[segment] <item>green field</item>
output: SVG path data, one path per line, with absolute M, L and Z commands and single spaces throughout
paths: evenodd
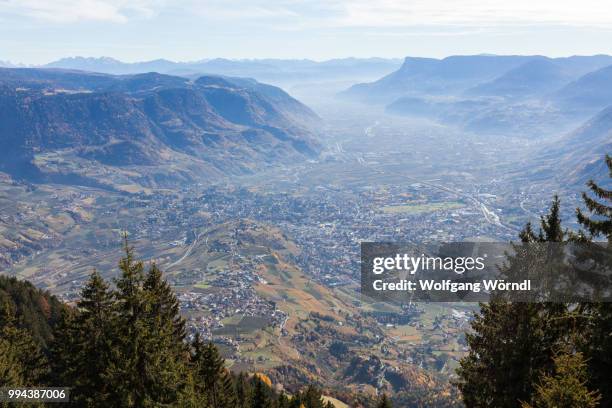
M 382 211 L 387 214 L 417 214 L 434 212 L 439 211 L 450 210 L 464 207 L 466 204 L 459 202 L 441 202 L 439 203 L 429 203 L 423 204 L 419 203 L 387 206 L 382 207 Z
M 234 316 L 224 327 L 214 330 L 214 335 L 229 336 L 234 336 L 252 333 L 256 331 L 264 328 L 270 324 L 270 320 L 266 317 L 252 316 L 242 316 L 237 322 L 236 319 L 239 316 Z

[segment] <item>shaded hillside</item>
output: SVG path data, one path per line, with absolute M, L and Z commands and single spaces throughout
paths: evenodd
M 556 90 L 584 75 L 612 64 L 612 57 L 604 55 L 594 56 L 576 56 L 564 58 L 552 58 L 537 56 L 521 65 L 505 73 L 492 81 L 479 84 L 465 93 L 474 96 L 523 97 L 543 96 L 548 93 Z
M 542 152 L 539 160 L 543 160 L 551 163 L 550 168 L 556 169 L 560 168 L 567 169 L 561 176 L 565 182 L 582 186 L 588 179 L 595 179 L 605 184 L 610 179 L 606 179 L 607 170 L 604 159 L 605 154 L 612 154 L 612 107 L 608 107 L 574 131 L 559 140 L 551 147 Z
M 552 95 L 552 99 L 567 109 L 578 111 L 590 111 L 604 108 L 612 103 L 612 93 L 610 89 L 612 85 L 612 66 L 609 66 L 587 74 L 568 84 Z
M 0 75 L 0 139 L 5 147 L 1 153 L 3 169 L 18 177 L 42 178 L 71 160 L 60 160 L 56 156 L 94 161 L 107 166 L 161 166 L 175 162 L 181 163 L 181 179 L 222 174 L 238 174 L 253 171 L 264 165 L 288 162 L 316 156 L 320 148 L 314 137 L 318 117 L 308 108 L 278 88 L 261 84 L 253 80 L 212 77 L 202 77 L 195 81 L 154 73 L 125 76 L 115 76 L 56 70 L 24 69 L 2 69 Z M 84 176 L 75 168 L 58 170 L 64 175 L 71 172 Z M 49 154 L 55 155 L 53 167 L 49 165 Z
M 59 320 L 61 311 L 65 306 L 55 297 L 34 287 L 30 282 L 18 280 L 13 277 L 9 277 L 0 275 L 0 320 L 2 320 L 7 313 L 14 316 L 18 327 L 28 330 L 36 341 L 44 348 L 52 338 L 52 332 Z
M 552 60 L 546 58 L 542 58 L 527 62 L 509 71 L 492 81 L 481 84 L 467 91 L 469 95 L 501 96 L 518 97 L 531 96 L 554 90 L 558 88 L 571 80 L 571 75 L 566 71 L 562 65 Z

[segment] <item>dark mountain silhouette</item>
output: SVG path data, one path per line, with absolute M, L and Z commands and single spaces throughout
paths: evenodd
M 311 110 L 281 90 L 252 80 L 214 77 L 203 77 L 193 81 L 184 78 L 153 73 L 122 76 L 44 69 L 1 69 L 0 74 L 0 138 L 4 147 L 0 153 L 3 170 L 17 176 L 26 177 L 42 176 L 36 158 L 50 153 L 65 154 L 111 166 L 161 166 L 174 161 L 193 166 L 191 176 L 209 176 L 216 172 L 238 174 L 256 169 L 262 165 L 293 161 L 316 156 L 319 150 L 312 131 L 319 119 Z

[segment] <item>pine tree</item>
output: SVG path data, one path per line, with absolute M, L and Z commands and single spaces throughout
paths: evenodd
M 258 377 L 254 375 L 252 382 L 252 397 L 251 401 L 250 408 L 272 408 L 272 400 L 270 396 L 270 390 L 264 382 Z
M 377 405 L 377 408 L 392 408 L 392 406 L 391 402 L 388 398 L 386 394 L 383 394 L 379 401 Z
M 74 388 L 73 399 L 82 398 L 86 405 L 100 404 L 107 399 L 108 391 L 105 376 L 108 368 L 110 356 L 110 349 L 112 341 L 109 337 L 111 330 L 112 296 L 107 284 L 95 269 L 82 292 L 80 301 L 77 303 L 78 313 L 75 319 L 77 348 L 75 357 L 77 357 L 76 365 L 77 375 L 69 382 Z
M 554 195 L 551 205 L 547 214 L 540 217 L 540 229 L 538 234 L 534 233 L 532 223 L 528 222 L 519 234 L 519 237 L 523 243 L 538 242 L 564 242 L 567 236 L 567 232 L 562 227 L 562 223 L 560 215 L 560 206 L 561 204 L 558 195 Z
M 209 404 L 211 408 L 220 408 L 231 407 L 236 404 L 237 397 L 233 386 L 233 382 L 230 375 L 225 368 L 225 361 L 219 354 L 218 350 L 212 342 L 204 343 L 198 333 L 193 344 L 194 353 L 193 354 L 192 363 L 195 368 L 196 381 L 199 387 L 207 396 Z M 241 394 L 240 398 L 244 398 Z
M 35 337 L 31 331 L 22 320 L 22 315 L 17 318 L 14 307 L 6 298 L 0 305 L 0 387 L 20 388 L 25 387 L 39 387 L 46 384 L 48 372 L 48 361 L 40 346 L 40 339 Z M 15 406 L 15 402 L 0 401 L 0 407 L 10 408 Z M 43 403 L 37 402 L 26 404 L 32 407 L 42 407 Z
M 0 387 L 15 386 L 20 386 L 24 381 L 25 371 L 19 359 L 18 355 L 13 348 L 13 345 L 9 343 L 9 341 L 2 336 L 0 339 L 0 356 L 3 356 L 0 360 Z
M 230 408 L 239 407 L 237 404 L 237 399 L 234 381 L 233 377 L 226 371 L 223 374 L 221 378 L 221 392 L 223 403 L 224 408 Z
M 188 348 L 185 342 L 186 334 L 185 323 L 184 319 L 180 316 L 180 309 L 179 302 L 170 286 L 162 277 L 162 273 L 155 263 L 150 268 L 143 286 L 145 292 L 150 295 L 151 303 L 150 315 L 157 317 L 161 321 L 168 321 L 172 322 L 173 328 L 173 335 L 177 344 L 185 346 L 180 351 L 188 354 Z
M 12 308 L 7 302 L 0 310 L 0 387 L 39 387 L 43 384 L 48 368 L 48 363 L 40 348 L 39 344 L 28 330 L 17 327 L 17 322 Z M 16 403 L 5 401 L 0 403 L 0 407 L 11 408 Z M 35 402 L 27 405 L 33 407 L 42 407 L 42 403 Z
M 612 384 L 609 380 L 609 374 L 612 370 L 612 305 L 608 303 L 591 303 L 576 305 L 556 303 L 514 304 L 494 299 L 489 305 L 481 305 L 481 311 L 472 322 L 473 332 L 467 335 L 470 352 L 460 363 L 458 385 L 467 407 L 515 407 L 518 399 L 528 401 L 534 390 L 534 384 L 542 384 L 537 381 L 537 375 L 551 383 L 553 376 L 553 350 L 559 344 L 570 343 L 585 350 L 587 358 L 588 374 L 585 378 L 591 388 L 600 390 L 602 395 L 602 406 L 612 406 Z M 568 234 L 562 229 L 559 214 L 559 201 L 556 196 L 547 217 L 542 217 L 540 230 L 537 235 L 529 223 L 519 235 L 523 243 L 564 242 L 568 237 L 574 241 L 588 241 L 599 236 L 610 240 L 612 224 L 612 207 L 584 193 L 583 197 L 587 208 L 593 216 L 588 216 L 578 209 L 577 218 L 586 230 L 578 235 Z M 591 181 L 588 185 L 593 195 L 602 200 L 611 201 L 612 192 L 604 189 Z M 612 159 L 607 155 L 606 162 L 612 178 Z M 598 266 L 609 268 L 609 261 L 605 261 Z M 536 387 L 538 393 L 542 394 L 544 389 Z M 541 405 L 534 406 L 567 406 L 563 405 Z
M 250 392 L 249 385 L 246 378 L 245 374 L 241 372 L 234 380 L 235 384 L 236 406 L 239 407 L 246 407 L 250 397 Z
M 65 309 L 62 312 L 58 323 L 54 330 L 54 338 L 50 345 L 50 384 L 54 386 L 61 386 L 66 384 L 70 384 L 79 376 L 78 371 L 78 355 L 77 346 L 78 334 L 74 320 L 75 319 L 76 309 Z M 77 394 L 73 393 L 73 397 Z
M 95 269 L 83 289 L 75 312 L 65 311 L 55 332 L 55 339 L 51 346 L 52 360 L 52 370 L 54 374 L 54 384 L 59 385 L 71 384 L 71 399 L 74 404 L 82 406 L 103 406 L 108 398 L 109 391 L 105 375 L 106 376 L 110 363 L 113 331 L 111 326 L 113 301 L 108 285 L 103 279 Z
M 581 194 L 586 207 L 592 215 L 587 215 L 579 208 L 576 210 L 578 222 L 593 236 L 602 236 L 612 243 L 612 190 L 607 190 L 600 186 L 591 179 L 587 184 L 592 194 L 603 202 L 598 201 L 597 199 L 590 196 L 585 191 Z M 605 161 L 609 171 L 609 175 L 612 179 L 612 156 L 606 155 Z
M 599 405 L 600 395 L 595 391 L 589 391 L 587 387 L 587 367 L 582 354 L 578 352 L 574 353 L 568 350 L 554 356 L 554 373 L 544 375 L 535 387 L 535 391 L 531 404 L 525 403 L 521 404 L 523 408 L 594 408 Z
M 281 392 L 278 397 L 277 399 L 275 408 L 289 408 L 290 406 L 290 401 L 288 397 L 287 397 L 285 393 Z
M 465 335 L 470 351 L 460 362 L 458 386 L 467 407 L 486 407 L 513 408 L 519 406 L 519 401 L 529 399 L 533 391 L 533 385 L 537 380 L 541 372 L 549 372 L 552 367 L 552 357 L 555 346 L 566 329 L 564 325 L 566 309 L 564 304 L 554 304 L 510 302 L 501 297 L 493 297 L 489 303 L 480 305 L 480 311 L 471 322 L 472 332 Z M 563 241 L 566 235 L 561 226 L 559 207 L 559 199 L 555 197 L 547 215 L 541 218 L 540 232 L 536 235 L 529 223 L 520 234 L 521 242 L 529 248 L 534 243 Z M 508 269 L 523 267 L 523 258 L 510 258 Z
M 504 301 L 493 301 L 488 304 L 480 304 L 480 311 L 471 323 L 472 332 L 465 335 L 470 349 L 468 355 L 460 361 L 460 366 L 457 372 L 460 378 L 458 385 L 466 407 L 490 407 L 509 408 L 518 406 L 519 400 L 527 400 L 533 392 L 532 384 L 537 380 L 539 372 L 549 367 L 551 345 L 546 342 L 546 324 L 541 317 L 542 307 L 536 304 L 522 303 L 515 304 Z
M 588 317 L 588 323 L 584 333 L 583 347 L 587 357 L 590 376 L 590 384 L 601 392 L 602 399 L 601 404 L 606 407 L 612 406 L 612 382 L 609 375 L 612 371 L 612 303 L 595 302 L 582 305 L 584 314 Z M 608 252 L 612 245 L 612 190 L 605 189 L 591 180 L 587 184 L 594 198 L 585 193 L 582 194 L 583 200 L 590 214 L 588 215 L 580 209 L 576 210 L 578 222 L 584 227 L 589 235 L 586 239 L 599 238 L 607 238 L 608 244 Z M 609 175 L 612 179 L 612 156 L 606 155 L 606 163 L 609 170 Z M 610 268 L 609 258 L 600 261 L 599 268 Z M 579 235 L 584 237 L 588 235 L 583 232 Z
M 559 196 L 555 195 L 551 206 L 547 215 L 541 217 L 541 227 L 540 240 L 543 242 L 564 242 L 567 233 L 562 229 L 560 214 L 560 201 Z
M 144 280 L 144 267 L 142 262 L 134 260 L 133 249 L 128 245 L 127 234 L 124 238 L 125 257 L 120 260 L 119 265 L 121 276 L 115 280 L 116 290 L 114 294 L 114 312 L 116 316 L 113 322 L 114 345 L 111 351 L 111 364 L 107 373 L 110 388 L 113 392 L 114 406 L 143 406 L 149 402 L 147 392 L 149 385 L 151 372 L 147 368 L 146 356 L 144 352 L 146 339 L 152 334 L 147 332 L 146 321 L 146 301 L 142 291 L 142 284 Z
M 171 298 L 160 298 L 161 289 L 165 285 L 154 281 L 160 277 L 153 265 L 147 276 L 149 289 L 145 288 L 145 278 L 143 262 L 134 260 L 133 250 L 129 245 L 125 236 L 124 241 L 125 256 L 118 264 L 123 275 L 115 281 L 117 289 L 114 294 L 113 345 L 111 352 L 111 362 L 106 377 L 113 394 L 112 399 L 117 406 L 130 407 L 156 406 L 167 404 L 175 404 L 181 400 L 185 406 L 196 402 L 188 366 L 188 356 L 182 353 L 184 346 L 176 341 L 178 312 L 167 306 L 175 301 Z M 153 314 L 156 307 L 162 314 Z
M 0 309 L 0 387 L 9 386 L 17 386 L 22 387 L 35 386 L 43 383 L 48 368 L 47 361 L 39 346 L 29 331 L 19 328 L 15 316 L 13 308 L 9 303 L 5 303 Z
M 13 333 L 15 329 L 14 322 L 14 318 L 10 304 L 7 301 L 0 309 L 0 356 L 3 356 L 0 359 L 0 387 L 13 386 L 21 386 L 25 381 L 25 369 L 20 359 L 19 353 L 12 341 L 14 337 Z
M 328 404 L 324 402 L 321 391 L 316 387 L 310 384 L 304 391 L 294 396 L 294 400 L 296 400 L 306 408 L 327 408 Z
M 583 348 L 588 359 L 589 377 L 589 382 L 591 387 L 600 391 L 602 397 L 601 404 L 604 408 L 612 406 L 612 381 L 610 381 L 610 375 L 612 372 L 612 304 L 601 302 L 586 305 L 585 309 L 585 313 L 588 317 L 588 324 L 584 334 L 585 339 Z
M 156 265 L 152 264 L 148 270 L 143 284 L 142 293 L 147 302 L 145 315 L 147 331 L 150 335 L 146 342 L 152 376 L 151 381 L 155 385 L 150 390 L 153 401 L 169 401 L 180 400 L 185 403 L 190 400 L 191 389 L 194 385 L 189 372 L 189 349 L 185 341 L 185 321 L 180 315 L 179 302 L 167 282 L 162 279 L 162 273 Z

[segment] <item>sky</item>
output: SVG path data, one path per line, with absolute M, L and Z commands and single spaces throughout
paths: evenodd
M 0 60 L 29 64 L 42 64 L 67 56 L 111 57 L 130 62 L 162 58 L 178 61 L 191 61 L 212 58 L 307 58 L 317 60 L 350 57 L 396 57 L 415 56 L 442 57 L 450 55 L 490 53 L 497 54 L 539 54 L 552 56 L 612 54 L 612 0 L 288 0 L 0 0 Z

